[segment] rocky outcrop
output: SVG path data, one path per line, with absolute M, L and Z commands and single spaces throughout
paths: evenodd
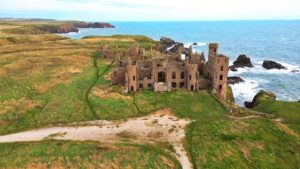
M 245 82 L 241 77 L 235 76 L 231 76 L 233 77 L 228 77 L 228 82 L 227 80 L 228 84 L 234 85 L 235 84 L 237 84 L 243 82 Z
M 228 68 L 232 71 L 237 71 L 237 68 L 243 67 L 247 67 L 252 68 L 253 66 L 251 62 L 251 59 L 245 55 L 243 55 L 245 54 L 239 55 L 236 61 L 234 61 L 233 65 Z
M 180 49 L 183 53 L 187 53 L 188 51 L 188 49 L 184 47 L 184 44 L 179 42 L 177 42 L 170 38 L 165 37 L 161 37 L 159 43 L 158 42 L 158 47 L 160 51 L 161 52 L 165 53 L 166 52 L 170 52 L 175 53 L 179 51 Z
M 179 51 L 180 49 L 185 51 L 184 44 L 183 43 L 179 43 L 177 42 L 169 51 L 173 53 L 175 53 Z
M 276 95 L 270 92 L 267 92 L 263 90 L 260 90 L 255 96 L 252 101 L 253 102 L 246 102 L 244 103 L 246 108 L 253 108 L 258 105 L 261 100 L 276 100 Z
M 80 22 L 80 23 L 74 25 L 78 28 L 115 28 L 115 26 L 114 26 L 109 23 L 91 22 L 93 23 Z
M 270 70 L 271 69 L 286 69 L 286 67 L 285 67 L 279 63 L 269 60 L 265 60 L 263 63 L 263 67 L 266 69 Z

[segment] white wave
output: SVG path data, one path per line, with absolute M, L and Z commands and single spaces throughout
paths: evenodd
M 184 43 L 184 47 L 187 48 L 191 47 L 189 46 L 199 47 L 203 46 L 207 46 L 207 43 L 205 42 L 196 42 L 197 45 L 192 45 L 195 43 L 189 42 L 188 43 Z
M 169 51 L 176 45 L 171 45 L 173 46 L 168 47 L 166 50 Z
M 184 43 L 184 47 L 186 48 L 190 48 L 188 47 L 192 46 L 193 43 Z
M 206 42 L 197 42 L 197 45 L 194 46 L 207 46 L 209 44 Z
M 253 98 L 260 89 L 261 91 L 260 84 L 265 83 L 267 83 L 267 81 L 262 79 L 256 79 L 244 78 L 245 82 L 237 83 L 239 84 L 230 85 L 232 89 L 236 103 L 243 106 L 245 100 L 246 101 L 252 101 Z
M 268 70 L 262 67 L 263 61 L 258 61 L 256 62 L 252 62 L 254 66 L 253 68 L 247 68 L 249 67 L 241 68 L 237 68 L 237 70 L 236 72 L 230 71 L 229 74 L 232 75 L 237 75 L 245 73 L 258 74 L 289 74 L 300 73 L 300 66 L 287 63 L 283 62 L 276 62 L 281 64 L 287 68 L 288 69 L 272 69 Z M 297 72 L 292 72 L 295 71 Z

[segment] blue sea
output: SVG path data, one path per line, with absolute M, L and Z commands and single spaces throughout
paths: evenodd
M 219 53 L 225 54 L 230 57 L 231 63 L 237 58 L 239 54 L 245 54 L 250 57 L 255 67 L 250 69 L 246 68 L 239 68 L 237 72 L 230 72 L 230 75 L 234 75 L 242 77 L 246 82 L 238 84 L 232 86 L 235 98 L 237 104 L 242 105 L 244 101 L 250 101 L 258 91 L 262 89 L 276 93 L 279 100 L 295 101 L 300 99 L 300 72 L 292 73 L 293 70 L 300 70 L 300 20 L 292 21 L 218 21 L 184 22 L 111 22 L 117 27 L 114 29 L 81 29 L 79 33 L 69 33 L 64 36 L 76 39 L 91 35 L 105 35 L 126 34 L 145 35 L 157 40 L 162 36 L 169 37 L 175 40 L 183 43 L 188 46 L 195 42 L 199 44 L 192 49 L 199 52 L 203 51 L 207 54 L 207 46 L 209 42 L 218 42 L 220 45 Z M 266 70 L 261 67 L 264 60 L 272 60 L 280 63 L 287 67 L 287 70 Z

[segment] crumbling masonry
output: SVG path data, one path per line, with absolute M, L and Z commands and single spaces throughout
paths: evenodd
M 126 52 L 121 52 L 117 50 L 109 50 L 107 46 L 100 47 L 103 57 L 115 58 L 117 62 L 116 67 L 112 69 L 111 77 L 113 85 L 125 85 L 128 92 L 134 92 L 145 89 L 150 89 L 159 92 L 164 92 L 179 89 L 185 89 L 191 91 L 197 91 L 201 89 L 209 89 L 218 96 L 224 100 L 226 97 L 228 70 L 229 58 L 224 55 L 218 54 L 218 43 L 209 43 L 208 61 L 207 63 L 203 54 L 193 53 L 191 46 L 187 54 L 183 54 L 180 49 L 177 53 L 160 53 L 150 59 L 146 57 L 146 53 L 144 49 L 137 46 L 132 47 Z

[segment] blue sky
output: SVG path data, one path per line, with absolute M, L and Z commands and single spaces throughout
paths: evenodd
M 65 19 L 93 21 L 174 21 L 179 20 L 183 21 L 200 20 L 250 20 L 273 19 L 300 19 L 300 0 L 176 0 L 94 0 L 0 0 L 0 17 L 42 18 Z

